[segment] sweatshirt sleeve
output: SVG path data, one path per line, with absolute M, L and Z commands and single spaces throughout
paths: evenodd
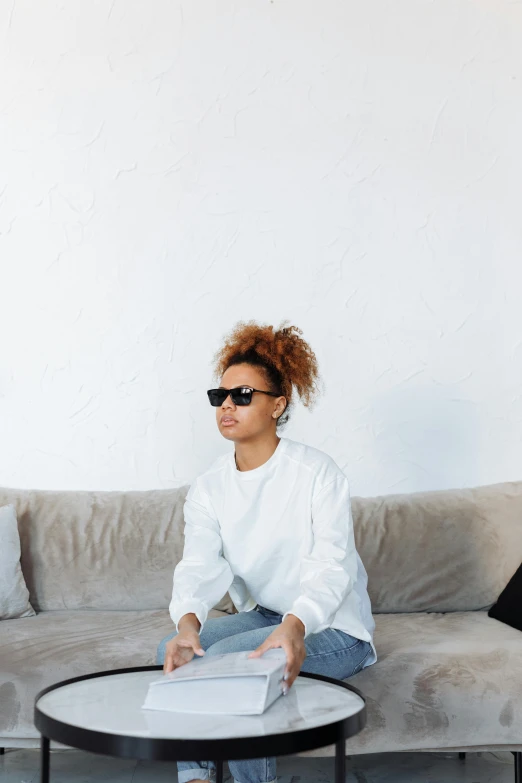
M 198 489 L 197 479 L 187 494 L 183 509 L 185 522 L 184 533 L 185 539 L 183 556 L 174 569 L 172 598 L 169 607 L 169 614 L 179 632 L 178 623 L 182 616 L 188 613 L 194 613 L 201 624 L 199 631 L 201 633 L 209 612 L 226 593 L 232 582 L 234 577 L 229 564 L 222 554 L 222 541 L 218 522 L 209 498 L 204 492 Z
M 354 536 L 349 483 L 345 475 L 341 474 L 330 482 L 312 499 L 312 511 L 313 545 L 311 553 L 303 557 L 300 566 L 300 584 L 301 592 L 287 612 L 283 615 L 282 622 L 289 613 L 297 616 L 305 625 L 305 638 L 311 634 L 319 632 L 329 627 L 336 613 L 347 595 L 353 587 L 357 573 L 357 557 Z

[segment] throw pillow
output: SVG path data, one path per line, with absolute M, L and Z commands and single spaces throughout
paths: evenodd
M 522 563 L 498 598 L 496 603 L 492 606 L 488 612 L 488 616 L 492 617 L 521 631 L 522 631 Z
M 10 504 L 0 507 L 0 620 L 29 617 L 37 614 L 29 602 L 29 594 L 21 568 L 20 560 L 21 551 L 16 512 L 14 505 Z

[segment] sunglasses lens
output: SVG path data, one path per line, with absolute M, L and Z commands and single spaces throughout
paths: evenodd
M 235 405 L 242 406 L 250 404 L 252 395 L 251 389 L 243 387 L 239 387 L 230 391 L 232 401 Z M 228 390 L 218 389 L 207 390 L 207 393 L 211 406 L 218 407 L 222 405 L 229 393 Z
M 225 399 L 226 391 L 218 389 L 214 389 L 207 392 L 209 399 L 211 405 L 215 407 L 221 406 Z
M 233 390 L 231 394 L 232 400 L 234 404 L 240 406 L 247 405 L 251 402 L 252 391 L 247 388 L 240 387 L 237 389 Z

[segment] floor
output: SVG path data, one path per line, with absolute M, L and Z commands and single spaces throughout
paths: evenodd
M 396 753 L 359 755 L 347 760 L 347 783 L 514 783 L 514 756 L 509 752 L 467 753 L 465 760 L 459 760 L 457 753 Z M 121 760 L 75 750 L 52 750 L 51 755 L 51 783 L 169 783 L 177 780 L 176 762 L 154 762 Z M 279 783 L 329 783 L 334 777 L 334 758 L 286 756 L 278 758 L 277 771 Z M 39 749 L 6 749 L 5 755 L 0 756 L 0 783 L 39 783 Z M 227 765 L 224 766 L 224 781 L 231 780 Z

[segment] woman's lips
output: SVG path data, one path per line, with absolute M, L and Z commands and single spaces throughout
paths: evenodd
M 236 423 L 236 421 L 234 420 L 228 419 L 230 420 L 224 420 L 221 422 L 223 426 L 230 426 Z

